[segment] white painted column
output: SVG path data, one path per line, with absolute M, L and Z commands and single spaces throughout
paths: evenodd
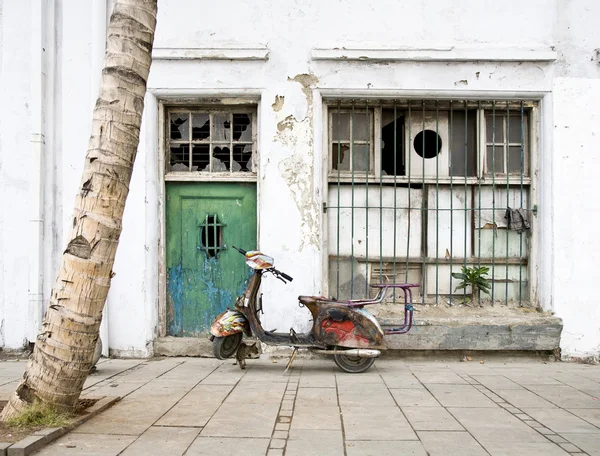
M 30 68 L 31 86 L 30 90 L 31 134 L 30 139 L 32 158 L 30 197 L 30 214 L 29 225 L 30 229 L 29 280 L 28 290 L 29 300 L 28 340 L 34 343 L 41 323 L 44 309 L 43 284 L 44 201 L 45 171 L 45 143 L 46 87 L 45 80 L 47 68 L 45 53 L 47 26 L 46 28 L 46 15 L 47 9 L 46 0 L 34 0 L 31 4 L 31 63 Z

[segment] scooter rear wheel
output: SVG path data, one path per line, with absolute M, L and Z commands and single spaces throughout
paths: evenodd
M 370 368 L 375 362 L 375 358 L 361 357 L 356 356 L 340 355 L 336 354 L 334 357 L 334 361 L 339 368 L 348 373 L 360 373 L 364 372 Z
M 241 332 L 235 334 L 223 337 L 215 337 L 213 341 L 213 353 L 216 358 L 222 360 L 229 358 L 235 354 L 240 345 L 242 341 L 243 334 Z

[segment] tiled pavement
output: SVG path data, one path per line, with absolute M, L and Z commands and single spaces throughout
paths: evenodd
M 379 359 L 368 372 L 356 375 L 343 373 L 329 360 L 296 360 L 294 368 L 284 376 L 285 360 L 250 360 L 245 372 L 230 362 L 192 358 L 168 358 L 157 360 L 104 360 L 86 383 L 85 395 L 122 395 L 121 402 L 40 451 L 38 455 L 232 455 L 332 455 L 358 456 L 363 455 L 461 455 L 600 455 L 600 366 L 506 360 L 459 362 L 425 360 Z M 0 362 L 0 398 L 11 392 L 25 362 Z

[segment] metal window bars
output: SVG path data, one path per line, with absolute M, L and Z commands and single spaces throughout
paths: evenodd
M 369 284 L 400 282 L 419 282 L 420 303 L 439 303 L 442 298 L 449 304 L 468 301 L 471 287 L 455 290 L 459 282 L 451 275 L 466 267 L 489 267 L 490 296 L 477 296 L 478 300 L 526 305 L 529 299 L 529 233 L 510 225 L 511 216 L 523 216 L 530 223 L 533 217 L 530 194 L 531 182 L 529 162 L 532 152 L 529 130 L 532 126 L 531 113 L 537 106 L 536 101 L 516 100 L 385 100 L 378 101 L 332 100 L 327 103 L 330 165 L 328 201 L 325 206 L 329 229 L 329 294 L 340 299 L 369 298 Z

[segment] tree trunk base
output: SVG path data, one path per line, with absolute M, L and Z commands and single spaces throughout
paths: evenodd
M 17 392 L 15 390 L 10 397 L 8 402 L 0 414 L 0 421 L 6 421 L 12 418 L 14 418 L 20 415 L 28 404 L 18 396 Z

